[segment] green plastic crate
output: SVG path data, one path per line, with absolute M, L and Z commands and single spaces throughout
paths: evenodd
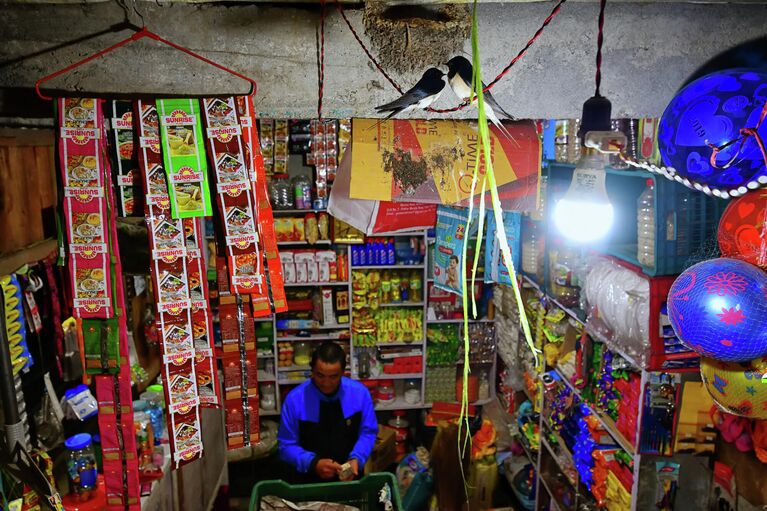
M 257 483 L 253 489 L 249 507 L 250 511 L 259 511 L 260 499 L 265 496 L 274 496 L 289 500 L 293 502 L 319 501 L 339 503 L 357 507 L 362 511 L 384 511 L 384 505 L 379 502 L 379 491 L 388 483 L 391 490 L 393 511 L 403 511 L 396 480 L 393 474 L 383 472 L 369 474 L 357 481 L 308 484 L 292 485 L 280 480 L 268 480 Z

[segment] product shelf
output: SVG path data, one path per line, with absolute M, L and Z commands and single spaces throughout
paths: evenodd
M 285 342 L 308 341 L 331 340 L 342 341 L 346 341 L 350 339 L 350 337 L 326 335 L 320 335 L 316 336 L 279 336 L 275 337 L 275 342 Z
M 304 330 L 331 330 L 335 329 L 344 330 L 348 330 L 352 324 L 348 323 L 343 323 L 345 324 L 326 325 L 322 325 L 307 327 L 275 327 L 279 331 Z
M 359 375 L 353 375 L 352 378 L 362 381 L 377 380 L 387 380 L 410 379 L 420 379 L 423 373 L 400 373 L 398 374 L 381 374 L 376 376 L 372 376 L 365 378 L 360 378 Z
M 596 417 L 608 433 L 610 434 L 620 447 L 633 456 L 636 455 L 636 450 L 617 428 L 614 421 L 609 417 L 602 413 L 582 398 L 579 390 L 561 373 L 559 369 L 554 369 L 560 380 L 564 382 L 581 401 L 584 406 Z
M 351 270 L 367 270 L 390 269 L 424 269 L 426 265 L 422 264 L 395 264 L 391 265 L 351 265 Z
M 314 243 L 310 243 L 309 241 L 283 241 L 277 242 L 277 246 L 303 246 L 310 245 L 308 246 L 325 245 L 330 245 L 333 243 L 329 240 L 318 240 Z
M 419 403 L 411 404 L 406 403 L 403 397 L 397 397 L 393 403 L 389 404 L 376 404 L 375 409 L 377 411 L 391 411 L 398 410 L 417 409 L 428 408 L 428 406 L 420 402 Z
M 338 281 L 334 282 L 313 282 L 291 283 L 285 283 L 283 287 L 296 287 L 319 286 L 346 286 L 350 285 L 348 281 Z

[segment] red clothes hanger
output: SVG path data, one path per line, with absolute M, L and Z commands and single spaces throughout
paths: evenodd
M 144 27 L 131 36 L 121 41 L 82 60 L 53 73 L 39 79 L 35 85 L 36 93 L 41 99 L 50 101 L 54 98 L 43 95 L 40 89 L 41 84 L 56 77 L 67 73 L 78 67 L 130 43 L 146 37 L 157 41 L 189 55 L 237 77 L 247 81 L 251 84 L 251 89 L 247 95 L 255 95 L 257 88 L 255 80 L 200 55 L 189 49 L 165 39 Z

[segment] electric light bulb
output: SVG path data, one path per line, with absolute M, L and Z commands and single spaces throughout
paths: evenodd
M 554 209 L 554 222 L 560 233 L 567 238 L 576 242 L 583 243 L 596 241 L 606 236 L 612 227 L 614 216 L 614 211 L 606 192 L 605 156 L 599 153 L 591 152 L 582 155 L 574 171 L 570 186 L 563 198 L 558 201 Z

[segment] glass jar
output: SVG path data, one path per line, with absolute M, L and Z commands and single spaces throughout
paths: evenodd
M 312 348 L 309 342 L 300 341 L 293 344 L 293 360 L 295 365 L 309 365 L 311 361 L 312 353 Z
M 490 396 L 490 382 L 488 372 L 485 370 L 481 370 L 479 377 L 479 383 L 478 396 L 479 400 L 487 400 Z
M 265 383 L 260 385 L 260 406 L 262 410 L 272 411 L 276 409 L 276 396 L 275 387 L 273 383 Z
M 305 175 L 300 175 L 295 177 L 292 181 L 295 200 L 295 209 L 312 209 L 311 179 Z
M 88 501 L 92 497 L 92 493 L 96 486 L 97 482 L 97 467 L 95 455 L 92 444 L 92 438 L 90 434 L 85 433 L 81 433 L 68 438 L 65 442 L 65 446 L 69 452 L 68 454 L 67 467 L 68 476 L 72 493 L 76 494 L 80 502 Z
M 378 397 L 377 402 L 384 405 L 394 403 L 395 399 L 395 393 L 394 384 L 393 380 L 380 380 L 378 384 L 378 389 L 377 393 Z
M 412 405 L 420 403 L 421 399 L 421 386 L 419 380 L 412 379 L 410 380 L 406 380 L 405 384 L 404 395 L 404 399 L 406 403 Z
M 551 250 L 550 256 L 551 291 L 555 298 L 560 301 L 563 306 L 568 307 L 575 307 L 579 304 L 580 290 L 580 285 L 577 275 L 581 262 L 580 254 L 579 250 L 569 246 L 565 246 L 557 250 Z
M 277 210 L 292 209 L 294 206 L 294 195 L 291 190 L 291 185 L 287 174 L 275 174 L 272 179 L 269 185 L 269 192 L 271 204 L 273 209 Z

